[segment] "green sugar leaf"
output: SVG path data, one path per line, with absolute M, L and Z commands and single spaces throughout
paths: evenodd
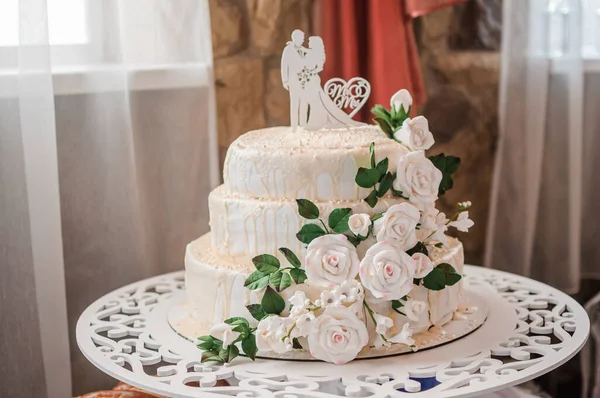
M 241 342 L 242 349 L 245 355 L 251 359 L 254 360 L 258 351 L 258 348 L 257 348 L 255 336 L 252 334 L 245 339 Z
M 296 284 L 300 284 L 305 283 L 303 282 L 307 280 L 306 272 L 302 269 L 298 268 L 295 268 L 290 270 L 290 275 Z
M 383 106 L 379 104 L 377 104 L 371 109 L 371 113 L 372 113 L 376 116 L 384 121 L 389 125 L 393 124 L 392 123 L 392 116 L 388 110 Z
M 377 196 L 379 197 L 383 197 L 389 190 L 392 186 L 394 179 L 394 175 L 390 172 L 388 172 L 383 178 L 380 183 L 379 188 L 377 192 Z
M 255 271 L 246 278 L 244 286 L 251 290 L 259 290 L 267 286 L 269 281 L 269 274 L 265 274 L 259 271 Z
M 275 288 L 279 292 L 283 291 L 291 285 L 292 280 L 290 274 L 283 272 L 280 270 L 270 275 L 269 284 Z
M 265 274 L 270 274 L 277 271 L 280 267 L 280 262 L 275 256 L 267 254 L 263 254 L 257 256 L 252 259 L 252 261 L 255 266 L 257 270 Z
M 380 178 L 385 176 L 388 169 L 389 163 L 389 161 L 387 157 L 386 157 L 377 164 L 376 169 L 378 171 L 379 175 Z
M 441 263 L 443 264 L 439 264 L 436 268 L 440 269 L 444 272 L 445 278 L 445 283 L 447 286 L 451 286 L 455 284 L 462 279 L 462 276 L 458 273 L 457 272 L 453 266 L 447 263 Z
M 349 219 L 352 214 L 352 210 L 349 208 L 340 208 L 332 211 L 328 219 L 328 225 L 333 231 L 338 233 L 342 233 L 346 232 L 349 228 L 348 223 Z
M 357 173 L 355 178 L 355 182 L 361 187 L 366 188 L 370 188 L 375 186 L 380 179 L 380 175 L 377 169 L 373 168 L 368 169 L 366 168 L 360 167 Z
M 442 290 L 446 286 L 445 279 L 445 274 L 443 270 L 438 268 L 434 268 L 429 274 L 422 279 L 424 287 L 430 290 Z
M 326 234 L 326 233 L 319 225 L 313 224 L 305 224 L 301 229 L 296 235 L 297 237 L 302 243 L 309 244 L 315 239 Z
M 267 314 L 264 310 L 261 304 L 251 304 L 246 306 L 247 309 L 252 316 L 252 317 L 258 321 L 262 320 L 263 319 L 267 316 Z
M 374 119 L 373 120 L 389 138 L 393 138 L 393 130 L 389 123 L 384 119 L 379 117 Z
M 262 299 L 261 304 L 264 310 L 268 314 L 273 314 L 278 315 L 284 310 L 285 306 L 285 302 L 283 298 L 272 288 L 269 285 L 266 289 Z
M 373 191 L 365 198 L 365 202 L 372 208 L 374 208 L 378 201 L 377 194 L 377 190 L 373 189 Z
M 300 215 L 304 218 L 309 219 L 317 219 L 320 213 L 318 207 L 314 203 L 307 199 L 298 199 L 296 200 L 298 207 L 298 211 Z
M 406 251 L 406 253 L 410 256 L 411 256 L 416 253 L 422 253 L 426 255 L 428 255 L 428 251 L 425 244 L 423 242 L 419 241 L 414 247 Z
M 453 187 L 453 181 L 452 174 L 456 172 L 461 162 L 460 158 L 452 156 L 447 156 L 442 153 L 441 154 L 429 157 L 429 159 L 437 169 L 439 169 L 442 173 L 442 179 L 439 186 L 438 191 L 438 195 L 442 195 Z
M 372 142 L 369 147 L 370 159 L 371 168 L 375 168 L 375 155 L 374 150 L 375 148 L 375 144 L 376 143 Z
M 283 254 L 287 260 L 292 266 L 296 268 L 300 268 L 301 267 L 301 263 L 298 257 L 290 249 L 283 247 L 279 248 L 279 252 Z

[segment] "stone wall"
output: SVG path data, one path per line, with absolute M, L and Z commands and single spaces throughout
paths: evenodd
M 225 152 L 230 143 L 240 135 L 250 130 L 273 125 L 289 125 L 289 109 L 287 92 L 280 83 L 280 62 L 281 50 L 289 39 L 290 31 L 299 28 L 310 34 L 311 28 L 311 0 L 209 0 L 210 7 L 217 106 L 220 156 L 223 162 Z
M 501 16 L 501 0 L 473 0 L 453 7 L 440 10 L 415 20 L 415 29 L 428 99 L 421 113 L 428 118 L 436 143 L 433 152 L 443 152 L 461 157 L 462 165 L 455 179 L 454 189 L 442 197 L 440 206 L 449 213 L 456 202 L 469 200 L 474 203 L 469 215 L 476 223 L 468 234 L 457 233 L 464 245 L 467 263 L 482 264 L 495 149 L 498 132 L 498 115 L 499 55 Z
M 456 201 L 470 200 L 475 203 L 470 216 L 477 222 L 471 233 L 459 235 L 465 244 L 467 261 L 473 263 L 482 263 L 494 152 L 497 135 L 497 109 L 500 27 L 501 0 L 472 0 L 466 3 L 430 14 L 416 20 L 415 29 L 429 99 L 422 112 L 429 120 L 437 142 L 435 150 L 461 156 L 463 162 L 453 190 L 442 198 L 442 205 L 449 211 Z M 249 130 L 266 126 L 289 124 L 289 109 L 287 93 L 280 84 L 279 67 L 280 53 L 292 30 L 299 28 L 310 34 L 312 0 L 210 0 L 217 101 L 219 144 L 222 161 L 227 147 L 235 138 Z

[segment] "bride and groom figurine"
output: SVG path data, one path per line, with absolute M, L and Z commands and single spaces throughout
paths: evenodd
M 310 37 L 308 41 L 308 48 L 303 47 L 305 36 L 302 30 L 294 30 L 291 35 L 291 41 L 287 43 L 282 55 L 281 64 L 282 85 L 289 91 L 290 99 L 290 118 L 292 129 L 296 130 L 298 126 L 311 130 L 327 127 L 337 127 L 363 125 L 354 120 L 330 98 L 321 85 L 321 80 L 319 74 L 323 69 L 325 61 L 325 51 L 322 39 L 317 36 Z

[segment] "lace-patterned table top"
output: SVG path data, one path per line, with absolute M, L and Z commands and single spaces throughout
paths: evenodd
M 474 266 L 465 266 L 465 281 L 467 288 L 483 293 L 489 307 L 489 315 L 484 325 L 464 338 L 436 348 L 405 355 L 367 360 L 357 360 L 342 366 L 319 362 L 304 362 L 258 359 L 255 363 L 242 357 L 230 365 L 216 366 L 199 363 L 201 352 L 190 342 L 173 331 L 167 321 L 168 310 L 183 298 L 184 290 L 183 271 L 147 279 L 124 287 L 106 295 L 89 306 L 80 317 L 76 330 L 77 342 L 84 355 L 101 370 L 119 380 L 153 393 L 171 397 L 219 397 L 228 396 L 251 397 L 322 398 L 343 396 L 352 397 L 467 397 L 493 391 L 530 380 L 559 366 L 575 355 L 586 341 L 590 328 L 589 319 L 583 308 L 568 295 L 537 281 L 507 273 Z

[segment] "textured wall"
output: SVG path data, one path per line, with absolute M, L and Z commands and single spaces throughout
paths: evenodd
M 311 6 L 312 0 L 210 0 L 210 5 L 217 102 L 219 142 L 222 162 L 224 157 L 224 152 L 231 142 L 240 135 L 250 130 L 266 126 L 289 124 L 289 108 L 287 91 L 281 86 L 279 69 L 281 52 L 292 30 L 299 28 L 310 34 Z
M 449 209 L 458 201 L 470 200 L 475 204 L 470 214 L 477 224 L 470 233 L 459 236 L 464 241 L 468 263 L 481 263 L 484 245 L 494 151 L 497 134 L 497 107 L 500 30 L 501 0 L 472 0 L 466 3 L 419 18 L 414 24 L 429 98 L 422 112 L 429 120 L 437 141 L 435 152 L 444 152 L 462 157 L 463 164 L 455 181 L 455 188 L 443 198 L 441 205 Z M 222 161 L 227 147 L 238 136 L 249 130 L 266 126 L 289 124 L 289 109 L 287 92 L 281 87 L 279 72 L 280 53 L 293 29 L 298 28 L 311 33 L 311 0 L 210 0 L 217 99 L 219 142 Z
M 500 43 L 501 0 L 473 0 L 454 7 L 440 10 L 416 20 L 415 28 L 428 97 L 428 101 L 421 111 L 428 119 L 436 141 L 433 153 L 443 152 L 461 157 L 462 165 L 455 179 L 454 189 L 441 198 L 441 206 L 449 212 L 457 201 L 471 200 L 474 204 L 469 214 L 476 224 L 468 234 L 458 233 L 465 246 L 466 261 L 473 264 L 482 264 L 494 157 L 498 128 L 498 92 L 500 59 L 498 51 Z

